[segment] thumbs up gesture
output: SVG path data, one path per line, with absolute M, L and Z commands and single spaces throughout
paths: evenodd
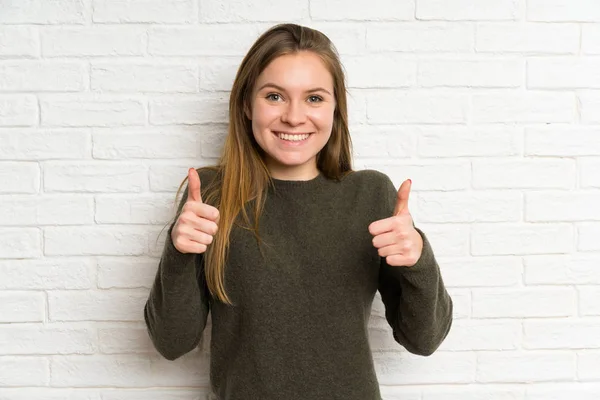
M 194 168 L 190 168 L 188 172 L 188 194 L 187 199 L 177 220 L 171 232 L 171 239 L 176 249 L 182 253 L 203 253 L 207 250 L 207 246 L 212 243 L 213 237 L 216 233 L 218 228 L 219 212 L 215 207 L 203 203 L 201 195 L 201 184 L 199 174 Z
M 369 225 L 369 231 L 373 237 L 373 244 L 378 250 L 379 255 L 386 258 L 387 264 L 391 266 L 401 266 L 410 267 L 415 265 L 421 256 L 423 245 L 423 241 L 421 236 L 414 227 L 412 218 L 408 209 L 408 204 L 411 186 L 411 180 L 405 180 L 398 191 L 397 199 L 393 216 L 380 220 L 374 222 Z

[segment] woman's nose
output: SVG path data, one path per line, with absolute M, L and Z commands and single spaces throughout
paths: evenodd
M 301 124 L 306 121 L 306 113 L 303 104 L 298 102 L 290 102 L 289 104 L 282 114 L 281 120 L 286 123 L 293 126 Z

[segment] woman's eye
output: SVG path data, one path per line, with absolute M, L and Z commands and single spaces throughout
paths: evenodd
M 308 98 L 309 102 L 318 102 L 322 101 L 322 98 L 319 96 L 313 95 Z
M 282 98 L 281 97 L 279 94 L 273 93 L 271 93 L 266 96 L 266 98 L 269 100 L 274 101 L 278 101 Z

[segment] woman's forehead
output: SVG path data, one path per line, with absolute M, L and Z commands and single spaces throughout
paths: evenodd
M 315 88 L 322 88 L 331 92 L 333 89 L 333 77 L 323 61 L 319 56 L 311 52 L 300 52 L 292 54 L 280 56 L 273 60 L 262 72 L 259 76 L 255 85 L 257 90 L 267 84 L 271 84 L 289 91 L 309 91 Z

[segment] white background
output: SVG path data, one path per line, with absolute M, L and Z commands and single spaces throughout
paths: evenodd
M 0 399 L 103 400 L 205 400 L 208 382 L 207 352 L 198 350 L 173 363 L 162 359 L 151 347 L 141 315 L 165 236 L 156 236 L 173 215 L 174 192 L 189 168 L 214 163 L 222 145 L 228 92 L 238 63 L 258 35 L 276 22 L 293 21 L 323 30 L 338 47 L 349 78 L 351 124 L 357 169 L 374 168 L 387 173 L 398 186 L 406 177 L 414 180 L 410 208 L 418 226 L 428 233 L 456 307 L 452 331 L 438 352 L 427 358 L 413 356 L 394 343 L 377 302 L 371 325 L 372 347 L 385 400 L 597 400 L 600 396 L 600 2 L 596 0 L 306 0 L 302 1 L 136 0 L 0 0 Z

